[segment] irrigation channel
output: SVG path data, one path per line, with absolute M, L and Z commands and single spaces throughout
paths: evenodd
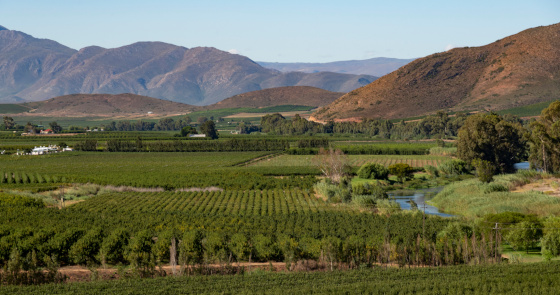
M 436 215 L 443 217 L 454 217 L 454 215 L 447 214 L 439 211 L 439 209 L 426 203 L 440 191 L 441 191 L 443 187 L 435 187 L 437 188 L 422 189 L 416 190 L 394 191 L 388 192 L 389 197 L 394 199 L 400 206 L 404 210 L 410 210 L 414 208 L 423 211 L 427 214 Z

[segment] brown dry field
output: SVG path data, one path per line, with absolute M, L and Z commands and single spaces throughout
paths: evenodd
M 522 186 L 512 192 L 515 192 L 539 191 L 552 196 L 560 197 L 560 178 L 547 178 L 545 179 L 541 179 Z

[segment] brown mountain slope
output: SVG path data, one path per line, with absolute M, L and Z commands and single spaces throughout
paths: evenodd
M 94 116 L 107 117 L 115 116 L 120 117 L 142 115 L 148 115 L 149 112 L 155 116 L 178 114 L 184 114 L 200 108 L 195 106 L 127 93 L 115 95 L 105 94 L 76 94 L 57 97 L 45 101 L 28 103 L 22 104 L 31 109 L 27 115 L 39 116 L 68 117 Z
M 560 23 L 550 26 L 533 28 L 497 41 L 486 46 L 471 48 L 459 48 L 418 59 L 366 86 L 350 92 L 326 107 L 316 112 L 312 117 L 318 120 L 358 118 L 401 118 L 421 115 L 439 110 L 498 110 L 551 100 L 560 97 Z
M 38 39 L 26 34 L 20 32 L 7 30 L 3 26 L 0 30 L 0 101 L 5 102 L 21 102 L 25 100 L 17 94 L 40 81 L 44 73 L 54 72 L 62 66 L 66 60 L 72 56 L 76 51 L 53 41 L 44 39 Z
M 256 107 L 254 108 L 284 105 L 301 105 L 318 107 L 327 105 L 335 100 L 344 94 L 340 92 L 333 92 L 313 87 L 305 86 L 292 86 L 288 87 L 281 87 L 255 91 L 236 95 L 209 106 L 207 108 L 212 109 L 246 107 Z

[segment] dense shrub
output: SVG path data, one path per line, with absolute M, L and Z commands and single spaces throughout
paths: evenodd
M 438 169 L 439 171 L 442 175 L 451 176 L 460 175 L 468 172 L 467 165 L 467 163 L 461 160 L 456 159 L 452 159 L 444 162 L 438 165 Z
M 475 167 L 477 176 L 480 181 L 483 182 L 488 183 L 492 181 L 495 173 L 496 168 L 493 163 L 485 160 L 478 159 L 474 159 L 472 162 L 472 166 Z
M 439 173 L 437 168 L 431 165 L 426 165 L 425 167 L 424 165 L 424 170 L 430 177 L 434 178 L 439 176 Z
M 413 176 L 414 169 L 410 165 L 402 163 L 395 163 L 397 164 L 389 165 L 388 169 L 390 173 L 391 174 L 396 176 L 400 182 L 404 183 L 405 180 L 410 180 Z
M 369 179 L 387 179 L 389 174 L 389 170 L 382 165 L 377 163 L 367 163 L 363 165 L 362 165 L 358 171 L 357 174 L 360 178 Z

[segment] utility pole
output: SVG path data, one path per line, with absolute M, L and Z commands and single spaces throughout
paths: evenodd
M 495 229 L 494 227 L 495 233 L 495 244 L 494 257 L 495 263 L 497 262 L 498 256 L 498 226 L 498 222 L 495 223 Z

